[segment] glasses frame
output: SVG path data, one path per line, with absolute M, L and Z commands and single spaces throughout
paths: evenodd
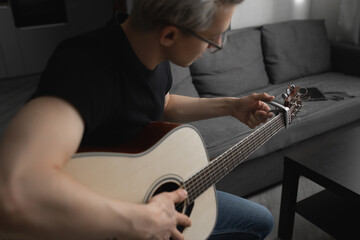
M 179 26 L 175 26 L 177 27 L 183 31 L 187 32 L 193 36 L 207 43 L 214 48 L 210 48 L 209 52 L 212 54 L 213 54 L 223 49 L 224 44 L 226 41 L 228 31 L 229 33 L 230 27 L 225 31 L 221 34 L 221 40 L 222 38 L 221 46 L 217 44 L 212 41 L 205 38 L 199 35 L 193 31 L 189 29 L 185 29 Z M 211 50 L 212 49 L 214 50 Z
M 197 34 L 191 30 L 188 29 L 187 32 L 188 32 L 195 37 L 207 43 L 212 46 L 214 50 L 210 51 L 210 53 L 214 53 L 224 48 L 223 47 L 224 42 L 222 40 L 222 44 L 221 46 Z M 224 35 L 224 38 L 225 40 L 225 36 L 227 32 L 226 30 L 225 32 L 220 35 Z

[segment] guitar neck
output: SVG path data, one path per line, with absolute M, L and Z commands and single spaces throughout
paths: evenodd
M 207 166 L 184 182 L 184 186 L 188 192 L 188 204 L 190 204 L 200 195 L 211 186 L 219 181 L 262 145 L 283 128 L 285 127 L 284 118 L 283 113 L 280 113 L 265 124 L 228 150 L 224 153 L 213 160 Z

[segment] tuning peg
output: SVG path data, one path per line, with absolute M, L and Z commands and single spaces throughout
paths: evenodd
M 294 106 L 297 108 L 301 108 L 302 106 L 302 104 L 300 104 L 296 102 L 295 101 Z
M 282 98 L 285 99 L 289 97 L 289 95 L 285 93 L 283 95 L 282 93 Z
M 290 85 L 290 89 L 293 90 L 295 89 L 295 85 L 291 84 L 293 85 Z
M 290 88 L 286 89 L 286 94 L 289 95 L 291 94 L 291 90 L 289 89 Z

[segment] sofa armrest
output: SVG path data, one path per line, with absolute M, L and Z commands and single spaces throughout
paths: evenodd
M 334 71 L 341 72 L 345 74 L 357 76 L 360 76 L 360 46 L 344 43 L 332 43 L 331 46 L 331 57 L 333 68 Z

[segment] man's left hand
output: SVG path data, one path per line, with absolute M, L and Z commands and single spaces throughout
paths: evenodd
M 267 119 L 272 117 L 274 115 L 270 112 L 270 107 L 264 101 L 272 101 L 274 98 L 274 96 L 271 96 L 265 93 L 257 94 L 259 93 L 255 93 L 248 96 L 237 99 L 234 103 L 233 111 L 232 116 L 238 119 L 252 129 L 267 121 Z

